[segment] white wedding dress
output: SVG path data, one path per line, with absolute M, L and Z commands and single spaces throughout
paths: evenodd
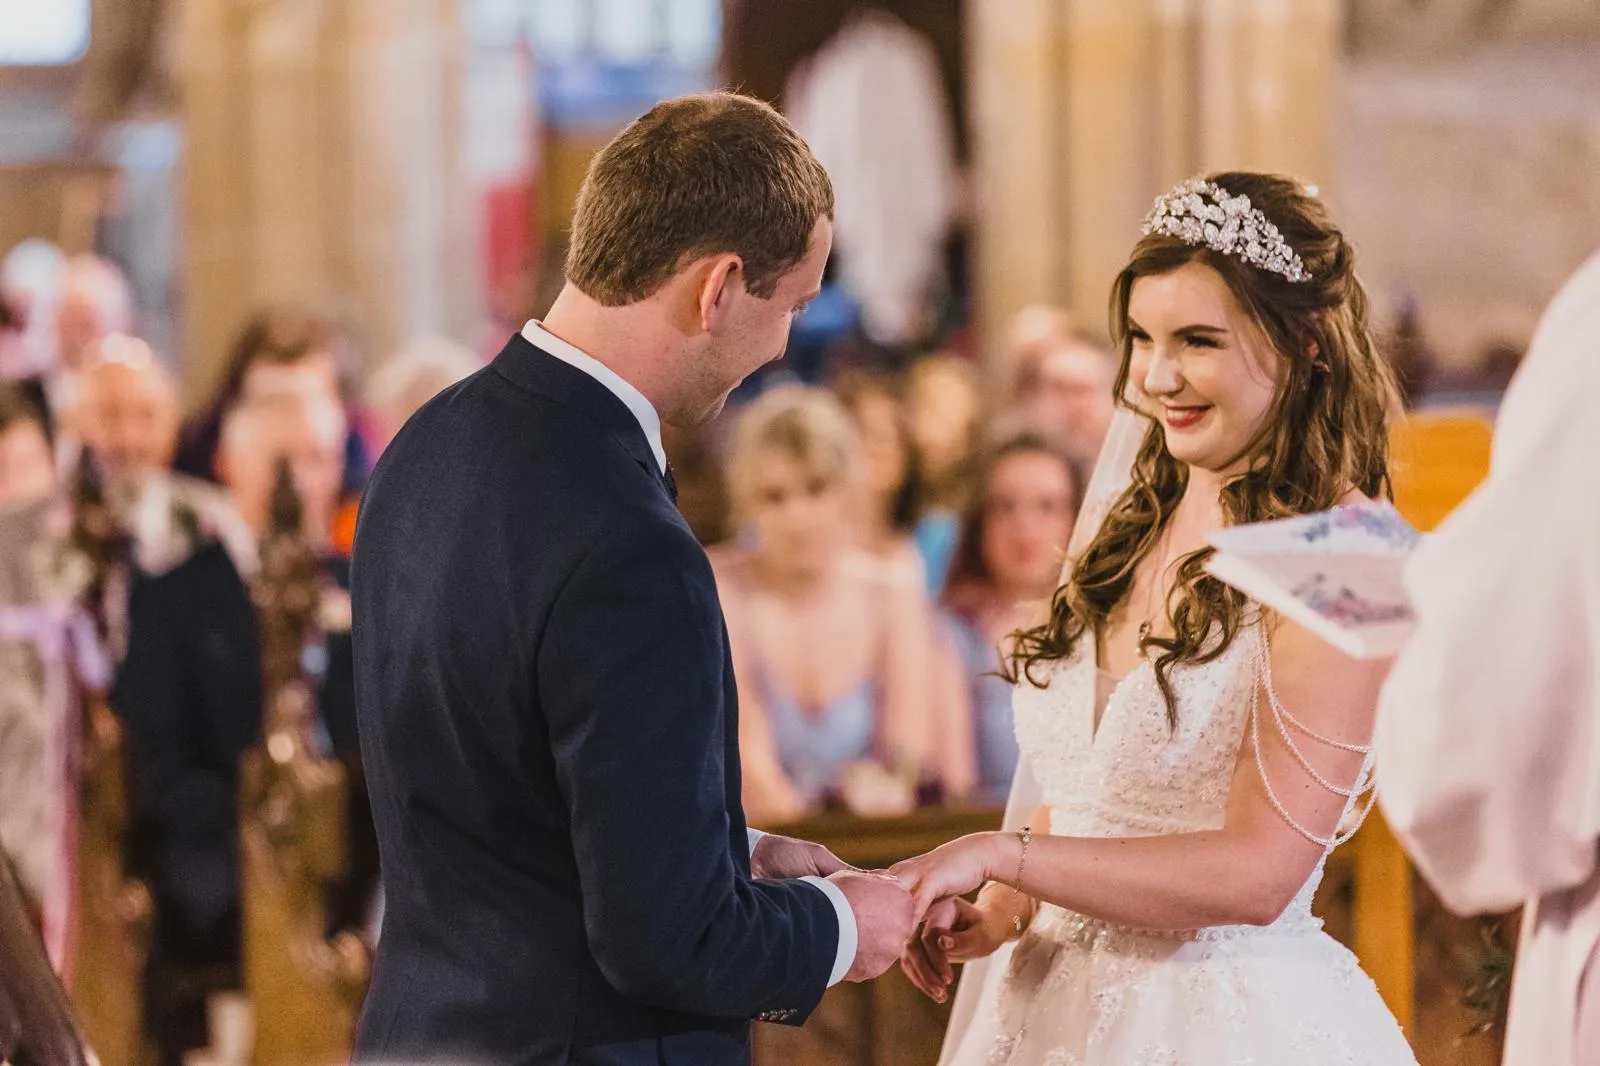
M 1309 908 L 1323 872 L 1321 862 L 1285 912 L 1271 925 L 1216 927 L 1190 931 L 1145 930 L 1116 926 L 1044 904 L 1017 945 L 998 954 L 991 969 L 969 965 L 963 995 L 977 998 L 958 1014 L 941 1062 L 953 1066 L 1412 1066 L 1416 1061 L 1396 1022 L 1351 953 L 1325 933 Z M 1024 758 L 1048 810 L 1052 835 L 1132 838 L 1221 828 L 1234 767 L 1252 718 L 1252 687 L 1258 683 L 1257 653 L 1265 649 L 1260 625 L 1251 625 L 1214 662 L 1174 669 L 1178 724 L 1172 729 L 1149 662 L 1111 689 L 1096 730 L 1096 673 L 1091 640 L 1079 640 L 1077 653 L 1053 667 L 1046 689 L 1022 685 L 1014 693 L 1015 727 Z M 1265 732 L 1276 728 L 1264 698 L 1259 726 Z M 1273 782 L 1280 792 L 1293 783 Z

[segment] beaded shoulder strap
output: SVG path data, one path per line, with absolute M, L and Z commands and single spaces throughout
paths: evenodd
M 1280 701 L 1274 688 L 1270 660 L 1270 647 L 1265 628 L 1261 625 L 1254 650 L 1255 682 L 1251 689 L 1249 719 L 1254 758 L 1268 801 L 1280 818 L 1302 837 L 1326 849 L 1336 848 L 1352 838 L 1364 822 L 1376 800 L 1372 768 L 1372 746 L 1341 741 L 1325 736 L 1298 720 Z M 1347 822 L 1351 805 L 1359 806 L 1359 815 L 1347 825 L 1336 828 L 1333 837 L 1322 838 L 1296 820 L 1277 795 L 1266 769 L 1261 742 L 1261 697 L 1264 692 L 1271 720 L 1280 738 L 1300 766 L 1320 787 L 1333 794 L 1347 797 L 1347 809 L 1340 823 Z M 1346 789 L 1331 782 L 1314 767 L 1295 738 L 1295 732 L 1327 747 L 1364 756 L 1362 767 L 1352 788 Z

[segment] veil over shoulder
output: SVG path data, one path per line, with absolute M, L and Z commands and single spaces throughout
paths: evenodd
M 1084 500 L 1067 549 L 1061 580 L 1065 583 L 1074 563 L 1091 542 L 1114 504 L 1131 483 L 1133 468 L 1148 422 L 1134 407 L 1137 398 L 1130 385 L 1129 402 L 1116 410 L 1085 492 Z M 965 964 L 955 999 L 939 1066 L 950 1066 L 976 1016 L 978 1005 L 996 991 L 990 987 L 1004 975 L 1015 945 L 1007 943 L 992 956 Z M 1020 758 L 1006 806 L 1002 828 L 1008 831 L 1020 830 L 1032 818 L 1044 796 L 1026 757 Z

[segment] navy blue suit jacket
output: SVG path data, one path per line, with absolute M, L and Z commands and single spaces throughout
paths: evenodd
M 522 1064 L 745 1063 L 750 1018 L 779 1011 L 801 1021 L 819 1002 L 836 957 L 839 921 L 826 895 L 810 884 L 752 880 L 740 794 L 736 694 L 724 622 L 707 558 L 675 508 L 643 431 L 626 406 L 603 385 L 516 335 L 490 366 L 425 405 L 386 450 L 368 487 L 358 523 L 352 574 L 357 715 L 387 894 L 382 937 L 357 1042 L 358 1059 Z

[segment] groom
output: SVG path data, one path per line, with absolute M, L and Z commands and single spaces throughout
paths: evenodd
M 355 1051 L 361 1061 L 722 1066 L 747 1062 L 749 1021 L 803 1022 L 831 983 L 874 978 L 898 958 L 913 926 L 911 898 L 894 879 L 849 870 L 818 845 L 747 832 L 740 800 L 737 700 L 724 623 L 708 561 L 673 505 L 675 487 L 661 447 L 661 422 L 694 426 L 714 417 L 742 378 L 783 353 L 792 317 L 817 292 L 831 244 L 832 189 L 825 173 L 786 121 L 761 102 L 717 93 L 663 102 L 596 155 L 577 200 L 565 287 L 543 323 L 530 322 L 488 367 L 424 406 L 386 450 L 364 498 L 352 564 L 357 711 L 387 895 L 382 937 Z

